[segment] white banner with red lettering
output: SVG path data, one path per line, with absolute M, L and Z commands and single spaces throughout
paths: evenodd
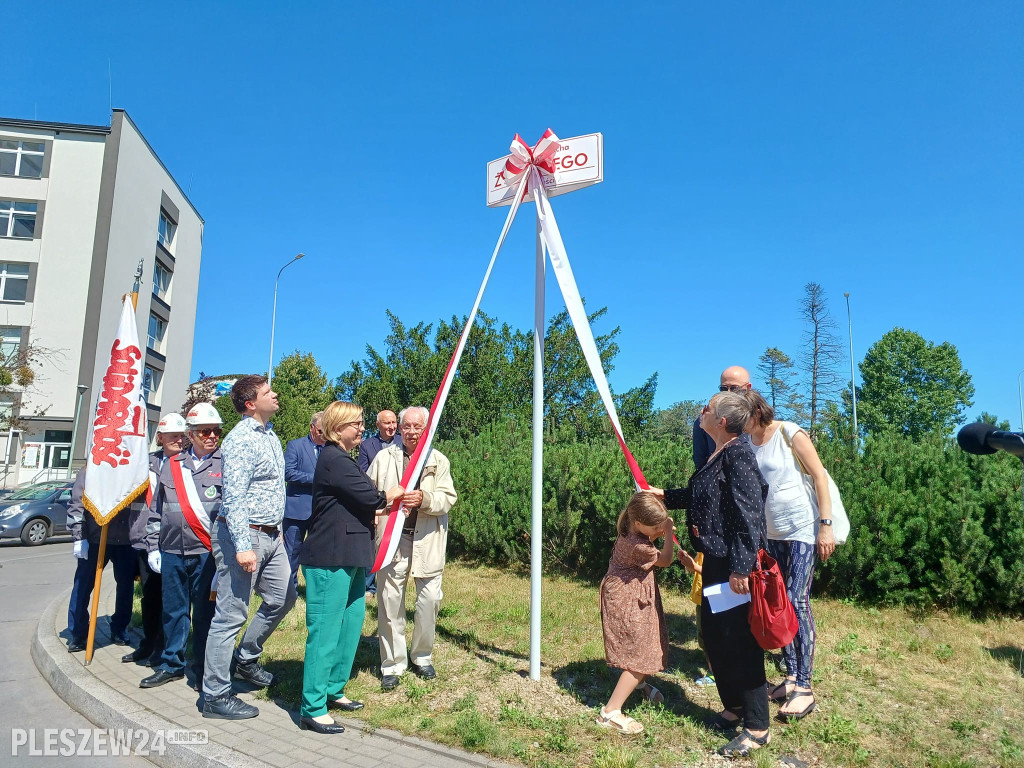
M 143 390 L 143 352 L 140 346 L 133 302 L 129 294 L 124 300 L 116 336 L 110 349 L 109 360 L 102 382 L 92 428 L 92 441 L 86 461 L 86 474 L 83 503 L 99 525 L 104 525 L 148 489 L 149 473 L 146 405 Z

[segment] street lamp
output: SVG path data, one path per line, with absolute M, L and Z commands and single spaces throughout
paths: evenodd
M 846 300 L 848 315 L 851 373 L 851 386 L 854 440 L 855 446 L 859 448 L 859 434 L 857 418 L 856 392 L 854 360 L 852 326 L 852 318 L 850 306 L 850 293 L 845 291 L 844 295 Z
M 299 253 L 281 268 L 275 281 L 274 297 L 272 319 L 272 323 L 270 345 L 270 357 L 268 367 L 268 384 L 272 382 L 273 351 L 275 326 L 276 322 L 276 306 L 278 283 L 285 268 L 300 259 L 304 257 L 304 253 Z
M 1018 374 L 1018 389 L 1020 408 L 1021 415 L 1022 431 L 1024 431 L 1024 397 L 1022 397 L 1022 393 L 1021 376 L 1024 375 L 1024 368 Z
M 73 464 L 74 452 L 76 448 L 77 433 L 78 433 L 81 408 L 84 393 L 90 388 L 86 385 L 82 384 L 77 384 L 78 393 L 75 414 L 71 447 L 71 460 L 69 463 L 69 471 Z

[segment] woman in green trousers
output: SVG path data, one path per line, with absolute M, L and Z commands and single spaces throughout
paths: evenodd
M 363 703 L 348 699 L 343 692 L 350 675 L 365 616 L 365 575 L 375 558 L 374 529 L 375 513 L 404 495 L 404 488 L 396 485 L 385 493 L 380 493 L 348 453 L 361 443 L 365 429 L 361 406 L 336 400 L 323 413 L 321 426 L 326 442 L 320 454 L 314 473 L 312 511 L 307 534 L 299 556 L 306 584 L 306 619 L 308 634 L 305 653 L 302 697 L 299 727 L 326 734 L 343 732 L 344 728 L 328 714 L 328 705 L 347 711 L 362 709 Z

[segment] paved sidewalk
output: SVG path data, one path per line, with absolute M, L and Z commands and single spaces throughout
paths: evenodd
M 345 734 L 326 736 L 298 730 L 298 713 L 274 701 L 254 701 L 250 694 L 240 693 L 241 698 L 260 707 L 260 717 L 241 721 L 208 720 L 202 717 L 197 694 L 182 679 L 148 691 L 137 687 L 148 668 L 119 662 L 122 654 L 131 649 L 110 645 L 106 620 L 113 606 L 113 579 L 104 578 L 97 632 L 97 648 L 91 666 L 84 666 L 84 653 L 69 654 L 59 634 L 65 629 L 69 593 L 65 593 L 51 603 L 42 615 L 33 640 L 32 657 L 43 676 L 67 703 L 102 728 L 159 730 L 176 729 L 207 730 L 210 743 L 196 746 L 167 745 L 164 755 L 148 755 L 149 762 L 176 768 L 266 766 L 289 768 L 302 766 L 333 767 L 340 764 L 357 768 L 457 768 L 508 768 L 507 764 L 384 729 L 365 729 L 360 721 L 335 717 L 347 728 Z

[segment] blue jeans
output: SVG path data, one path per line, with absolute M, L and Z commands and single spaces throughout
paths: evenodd
M 105 552 L 104 568 L 107 563 L 113 563 L 113 572 L 116 584 L 115 610 L 110 619 L 110 629 L 112 634 L 124 633 L 131 619 L 136 571 L 136 554 L 130 545 L 107 545 Z M 89 542 L 88 558 L 78 559 L 68 611 L 68 628 L 73 641 L 85 644 L 88 634 L 90 598 L 94 587 L 99 547 L 98 543 Z
M 191 626 L 193 642 L 193 658 L 198 680 L 202 678 L 207 638 L 216 603 L 210 599 L 211 584 L 216 570 L 214 560 L 210 553 L 185 556 L 169 552 L 161 552 L 164 650 L 158 668 L 173 673 L 183 672 L 185 667 L 185 648 Z
M 297 592 L 297 576 L 299 568 L 298 560 L 302 544 L 308 531 L 309 519 L 301 520 L 285 517 L 282 523 L 282 533 L 286 552 L 291 570 L 292 589 Z
M 816 634 L 814 620 L 810 608 L 809 600 L 816 557 L 816 546 L 802 542 L 769 540 L 767 550 L 777 562 L 786 583 L 788 596 L 794 607 L 798 623 L 798 631 L 792 642 L 781 650 L 788 675 L 795 678 L 797 686 L 810 689 L 811 685 Z

